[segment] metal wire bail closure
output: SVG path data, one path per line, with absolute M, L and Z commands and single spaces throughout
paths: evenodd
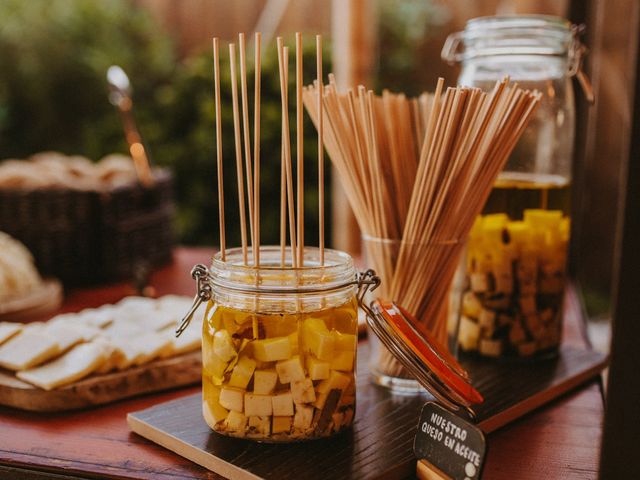
M 212 295 L 212 289 L 209 281 L 210 279 L 209 272 L 206 266 L 202 264 L 196 264 L 191 271 L 191 276 L 196 282 L 197 293 L 194 298 L 193 303 L 190 309 L 180 322 L 176 330 L 176 337 L 180 336 L 188 326 L 192 318 L 196 311 L 202 303 L 210 300 Z
M 369 292 L 372 292 L 380 286 L 381 282 L 380 278 L 378 277 L 373 269 L 369 269 L 364 272 L 358 272 L 356 278 L 355 284 L 357 287 L 356 297 L 359 305 L 367 314 L 369 308 L 364 300 L 365 295 Z

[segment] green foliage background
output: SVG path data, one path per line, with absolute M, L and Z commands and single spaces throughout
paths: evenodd
M 212 55 L 208 49 L 187 59 L 178 60 L 172 40 L 143 10 L 135 8 L 127 0 L 1 0 L 0 6 L 0 158 L 24 158 L 38 151 L 55 150 L 70 154 L 81 154 L 95 160 L 109 153 L 127 151 L 117 113 L 107 100 L 106 71 L 111 64 L 119 64 L 128 74 L 134 88 L 135 114 L 154 163 L 171 168 L 176 176 L 177 228 L 181 243 L 218 245 Z M 263 45 L 261 125 L 262 177 L 262 244 L 278 243 L 280 174 L 280 100 L 275 45 Z M 226 45 L 221 45 L 223 142 L 227 235 L 230 247 L 239 244 L 239 235 L 231 93 Z M 317 236 L 317 133 L 307 118 L 305 125 L 305 234 L 309 244 L 315 244 Z M 305 46 L 305 82 L 310 83 L 315 78 L 315 54 L 312 38 L 309 34 Z M 253 68 L 249 65 L 249 105 L 253 106 Z M 290 103 L 290 116 L 295 124 L 295 109 Z M 252 63 L 252 52 L 247 52 L 248 62 Z M 328 186 L 330 170 L 327 158 Z M 326 224 L 329 230 L 331 223 L 327 217 Z M 330 71 L 328 61 L 324 71 Z
M 158 137 L 153 139 L 154 159 L 160 164 L 172 166 L 176 175 L 179 204 L 191 207 L 182 209 L 179 221 L 183 240 L 188 243 L 217 241 L 217 203 L 215 181 L 214 101 L 212 83 L 212 58 L 208 51 L 187 60 L 176 73 L 171 84 L 158 90 L 156 100 L 163 118 L 161 122 L 162 131 Z M 281 112 L 279 78 L 275 46 L 270 46 L 265 52 L 262 60 L 261 119 L 261 163 L 262 243 L 279 244 L 280 154 Z M 226 220 L 228 237 L 235 244 L 239 244 L 239 228 L 231 88 L 229 69 L 228 50 L 224 47 L 221 51 L 221 91 Z M 309 244 L 317 244 L 317 132 L 307 117 L 304 127 L 305 143 L 305 234 Z M 315 47 L 307 42 L 304 48 L 304 79 L 309 84 L 315 76 Z M 291 140 L 295 163 L 295 105 L 290 102 Z M 251 64 L 248 69 L 250 117 L 252 116 L 254 70 Z M 290 101 L 295 93 L 294 73 L 290 72 Z M 326 158 L 325 173 L 330 179 L 330 165 Z M 330 228 L 330 218 L 325 223 Z

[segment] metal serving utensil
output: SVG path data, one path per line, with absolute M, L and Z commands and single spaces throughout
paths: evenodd
M 129 146 L 129 150 L 134 162 L 134 166 L 139 180 L 144 186 L 153 186 L 154 180 L 150 167 L 150 163 L 132 112 L 132 108 L 133 104 L 131 94 L 132 90 L 130 81 L 127 75 L 122 68 L 116 65 L 109 66 L 106 77 L 109 87 L 109 102 L 116 107 L 120 113 L 126 140 Z

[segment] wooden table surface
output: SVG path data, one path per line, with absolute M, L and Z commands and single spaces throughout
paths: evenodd
M 125 417 L 128 412 L 143 409 L 158 403 L 197 392 L 199 386 L 143 397 L 85 411 L 57 414 L 36 414 L 0 407 L 0 478 L 60 478 L 175 479 L 214 479 L 220 477 L 130 432 Z M 603 413 L 603 403 L 599 380 L 594 381 L 565 396 L 488 436 L 489 451 L 484 475 L 485 479 L 589 479 L 597 476 Z M 206 249 L 178 248 L 173 264 L 152 274 L 151 281 L 158 295 L 173 293 L 190 295 L 194 293 L 194 283 L 189 274 L 192 264 L 208 262 L 211 251 Z M 68 292 L 62 311 L 74 311 L 116 301 L 134 291 L 126 283 Z M 575 294 L 568 295 L 564 342 L 576 345 L 586 344 L 580 325 L 580 309 Z

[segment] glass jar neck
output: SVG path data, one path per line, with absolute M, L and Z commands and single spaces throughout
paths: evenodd
M 325 306 L 339 306 L 353 299 L 356 289 L 356 273 L 352 258 L 346 253 L 325 248 L 324 263 L 320 263 L 320 250 L 312 247 L 305 248 L 303 266 L 291 267 L 291 250 L 286 248 L 284 258 L 279 246 L 267 246 L 260 249 L 260 266 L 252 265 L 252 251 L 248 252 L 248 264 L 245 264 L 242 250 L 238 248 L 227 250 L 224 262 L 220 253 L 214 256 L 210 270 L 210 281 L 213 297 L 217 303 L 234 308 L 278 312 L 291 312 L 317 310 Z

